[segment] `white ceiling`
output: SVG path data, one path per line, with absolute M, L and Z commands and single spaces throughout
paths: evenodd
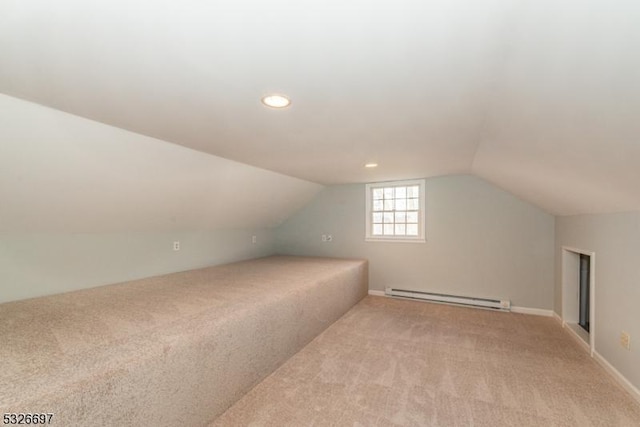
M 91 119 L 259 167 L 324 184 L 386 180 L 471 172 L 549 211 L 559 215 L 640 209 L 640 2 L 630 0 L 400 0 L 391 1 L 351 0 L 298 1 L 290 0 L 185 0 L 178 2 L 151 0 L 80 1 L 4 0 L 0 3 L 0 91 Z M 269 110 L 260 104 L 261 95 L 278 91 L 290 96 L 294 104 L 285 111 Z M 364 162 L 379 162 L 376 170 L 363 169 Z

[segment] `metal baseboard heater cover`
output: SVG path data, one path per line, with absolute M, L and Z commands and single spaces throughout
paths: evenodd
M 510 300 L 503 300 L 480 298 L 460 296 L 435 293 L 420 291 L 402 289 L 387 287 L 384 293 L 389 296 L 413 299 L 436 302 L 492 309 L 503 311 L 511 311 L 511 304 Z

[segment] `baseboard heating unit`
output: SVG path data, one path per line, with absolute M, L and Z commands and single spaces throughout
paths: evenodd
M 460 296 L 435 293 L 420 291 L 402 289 L 387 287 L 384 292 L 388 296 L 428 301 L 483 308 L 492 309 L 503 311 L 511 311 L 511 304 L 510 300 L 503 300 L 480 298 Z

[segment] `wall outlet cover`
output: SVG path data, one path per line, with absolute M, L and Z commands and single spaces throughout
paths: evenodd
M 622 331 L 620 335 L 620 345 L 624 348 L 628 350 L 630 350 L 630 336 L 627 332 L 623 331 Z

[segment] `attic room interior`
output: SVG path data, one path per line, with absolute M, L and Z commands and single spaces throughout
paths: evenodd
M 0 5 L 0 413 L 3 425 L 122 426 L 640 426 L 640 105 L 640 2 L 628 0 L 457 0 L 335 1 L 157 1 L 1 0 Z

